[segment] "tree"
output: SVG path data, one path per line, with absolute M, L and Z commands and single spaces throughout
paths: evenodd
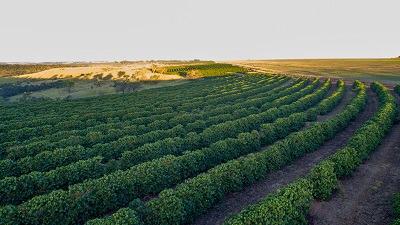
M 111 73 L 109 74 L 104 77 L 103 76 L 103 80 L 111 80 L 113 77 Z
M 117 73 L 118 77 L 122 78 L 120 77 L 122 77 L 127 73 L 124 71 L 120 71 Z

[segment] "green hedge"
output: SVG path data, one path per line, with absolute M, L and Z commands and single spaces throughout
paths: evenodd
M 96 177 L 104 174 L 107 170 L 106 165 L 101 163 L 102 157 L 96 157 L 91 159 L 77 162 L 63 167 L 58 167 L 57 169 L 44 173 L 38 172 L 34 172 L 18 177 L 7 177 L 0 181 L 0 205 L 7 204 L 17 204 L 34 196 L 46 193 L 52 190 L 67 186 L 86 179 Z
M 259 87 L 255 86 L 254 89 L 246 90 L 236 94 L 229 94 L 218 99 L 224 99 L 233 95 L 237 98 L 234 105 L 228 105 L 224 102 L 211 98 L 207 102 L 206 108 L 203 101 L 193 101 L 191 107 L 187 108 L 193 111 L 199 107 L 204 107 L 204 110 L 199 113 L 193 113 L 176 109 L 171 107 L 159 108 L 153 112 L 146 112 L 145 114 L 131 113 L 127 113 L 123 116 L 124 120 L 122 121 L 104 123 L 81 130 L 61 131 L 44 137 L 36 138 L 29 142 L 25 142 L 21 145 L 14 146 L 7 149 L 7 158 L 15 160 L 28 156 L 33 156 L 45 150 L 48 151 L 52 149 L 65 147 L 73 145 L 81 145 L 85 147 L 91 147 L 96 144 L 114 141 L 126 135 L 140 135 L 149 132 L 162 129 L 169 129 L 179 124 L 183 125 L 210 117 L 212 115 L 227 113 L 239 109 L 241 105 L 249 101 L 248 97 L 256 97 L 259 99 L 264 99 L 259 97 L 261 92 L 265 97 L 276 91 L 288 88 L 281 85 L 288 81 L 287 77 L 280 79 L 272 79 L 267 82 Z M 113 119 L 110 116 L 107 120 Z M 108 132 L 111 128 L 113 132 Z
M 58 131 L 62 131 L 74 129 L 84 129 L 91 126 L 95 126 L 105 122 L 114 122 L 120 120 L 132 119 L 143 116 L 164 113 L 164 110 L 179 109 L 177 110 L 190 109 L 194 106 L 203 106 L 207 105 L 204 101 L 212 101 L 215 97 L 221 102 L 225 102 L 220 97 L 245 90 L 250 89 L 249 83 L 257 84 L 260 80 L 268 80 L 270 76 L 246 76 L 244 77 L 232 76 L 232 78 L 212 79 L 205 79 L 173 87 L 165 87 L 154 90 L 145 90 L 140 92 L 124 95 L 114 95 L 92 98 L 88 98 L 71 101 L 42 101 L 38 103 L 13 104 L 12 107 L 7 107 L 0 117 L 5 122 L 0 125 L 0 142 L 10 141 L 16 143 L 15 141 L 22 141 L 44 135 L 52 134 Z M 226 98 L 230 100 L 233 96 Z
M 28 201 L 18 206 L 18 217 L 15 218 L 15 223 L 32 224 L 49 224 L 56 219 L 64 224 L 77 223 L 81 222 L 98 215 L 125 205 L 131 200 L 138 197 L 156 193 L 167 187 L 170 187 L 183 180 L 220 163 L 258 149 L 260 148 L 260 138 L 257 132 L 244 133 L 235 138 L 230 138 L 218 142 L 207 148 L 201 150 L 190 152 L 178 157 L 174 156 L 168 156 L 141 164 L 126 171 L 118 171 L 98 179 L 89 181 L 69 187 L 67 191 L 55 191 L 49 194 L 35 197 Z M 322 90 L 303 98 L 316 103 L 326 94 L 329 89 L 328 81 Z M 298 107 L 308 107 L 309 104 L 303 104 Z
M 0 160 L 0 178 L 3 178 L 7 176 L 17 176 L 34 171 L 47 171 L 55 168 L 58 166 L 66 165 L 81 159 L 86 159 L 91 157 L 100 156 L 104 157 L 106 160 L 113 159 L 120 157 L 121 153 L 135 148 L 148 142 L 152 142 L 161 139 L 172 137 L 179 137 L 189 132 L 189 130 L 182 127 L 182 125 L 178 125 L 168 130 L 156 130 L 142 135 L 134 136 L 125 136 L 113 142 L 105 144 L 100 144 L 96 145 L 91 148 L 73 147 L 68 147 L 64 149 L 59 149 L 52 151 L 44 151 L 34 156 L 22 158 L 17 161 L 7 160 Z M 272 99 L 277 98 L 284 94 L 295 92 L 297 94 L 301 87 L 304 87 L 304 82 L 301 83 L 276 94 L 271 95 L 266 98 Z M 233 115 L 237 117 L 246 116 L 256 111 L 251 108 L 250 109 L 238 110 Z M 203 121 L 208 125 L 212 125 L 207 120 Z M 228 118 L 223 119 L 236 119 L 232 116 Z M 6 170 L 12 166 L 13 170 Z M 159 145 L 161 143 L 155 143 L 155 145 Z M 307 87 L 308 92 L 311 88 Z M 217 123 L 222 121 L 216 120 Z M 188 119 L 191 120 L 190 115 Z
M 253 182 L 261 177 L 267 171 L 272 170 L 282 163 L 271 161 L 278 159 L 273 149 L 278 151 L 282 148 L 290 149 L 291 141 L 285 142 L 281 142 L 262 154 L 261 153 L 251 154 L 247 157 L 236 159 L 220 165 L 212 169 L 208 172 L 200 175 L 183 183 L 178 185 L 174 190 L 166 190 L 160 193 L 159 198 L 148 202 L 148 207 L 150 211 L 145 220 L 149 224 L 176 224 L 188 222 L 194 217 L 206 209 L 210 207 L 227 192 L 238 190 L 247 183 Z M 296 123 L 300 120 L 307 121 L 307 114 L 313 112 L 326 112 L 325 107 L 333 108 L 334 104 L 337 104 L 343 95 L 345 89 L 343 82 L 339 82 L 339 87 L 337 91 L 328 98 L 322 101 L 316 108 L 320 108 L 320 110 L 311 109 L 303 113 L 297 113 L 297 119 L 292 115 L 292 123 Z M 271 137 L 266 134 L 279 134 L 284 123 L 276 123 L 274 128 L 270 127 L 260 129 L 260 136 Z M 292 135 L 288 139 L 296 140 Z M 290 124 L 289 120 L 286 119 L 286 123 Z M 270 140 L 261 138 L 262 141 Z M 306 149 L 312 145 L 302 148 Z M 265 158 L 263 163 L 262 155 Z M 268 132 L 264 135 L 261 133 Z M 268 154 L 272 152 L 272 155 Z
M 54 168 L 74 162 L 78 160 L 98 156 L 104 156 L 107 160 L 119 157 L 121 153 L 126 151 L 134 153 L 135 157 L 139 157 L 140 153 L 148 149 L 156 149 L 153 151 L 158 151 L 165 150 L 165 142 L 171 142 L 171 139 L 163 140 L 143 146 L 142 148 L 136 149 L 134 148 L 149 142 L 154 141 L 158 138 L 163 138 L 174 137 L 176 145 L 180 145 L 187 150 L 198 148 L 202 143 L 192 144 L 193 139 L 190 134 L 188 138 L 179 138 L 188 132 L 180 125 L 168 130 L 161 130 L 139 136 L 126 136 L 112 143 L 107 144 L 97 145 L 92 148 L 86 149 L 79 146 L 75 147 L 68 147 L 64 149 L 58 149 L 54 151 L 45 151 L 33 157 L 26 157 L 17 161 L 7 160 L 0 160 L 0 178 L 8 176 L 16 176 L 33 171 L 47 171 Z M 301 94 L 304 95 L 310 92 L 316 88 L 317 82 L 310 86 L 301 89 L 306 83 L 302 82 L 281 92 L 268 96 L 270 100 L 275 99 L 290 93 L 294 93 L 293 99 L 285 97 L 287 104 L 298 98 Z M 236 112 L 236 116 L 240 117 L 255 112 L 250 109 Z M 233 126 L 246 120 L 251 115 L 241 119 L 236 119 L 236 124 L 233 121 L 224 123 L 229 124 Z M 197 135 L 199 138 L 213 132 L 210 128 L 202 133 Z M 127 151 L 133 148 L 136 150 Z M 267 113 L 262 113 L 260 117 Z M 123 165 L 133 165 L 131 163 Z M 273 106 L 279 106 L 278 103 Z M 219 135 L 213 133 L 216 137 Z M 217 126 L 223 126 L 221 124 Z
M 399 95 L 400 95 L 400 85 L 396 85 L 394 89 L 395 92 Z
M 378 95 L 380 103 L 379 109 L 370 120 L 369 120 L 360 128 L 356 132 L 351 138 L 345 147 L 334 154 L 314 167 L 308 175 L 293 184 L 293 185 L 306 179 L 311 183 L 311 191 L 313 198 L 321 199 L 325 200 L 330 198 L 337 185 L 337 179 L 351 174 L 354 169 L 377 147 L 386 134 L 390 129 L 398 113 L 394 98 L 384 86 L 374 82 L 371 87 Z M 275 194 L 265 197 L 271 201 L 267 202 L 262 201 L 261 205 L 252 206 L 227 220 L 225 224 L 273 224 L 280 219 L 283 219 L 280 212 L 271 211 L 272 217 L 268 215 L 257 214 L 259 209 L 271 205 L 271 202 L 282 200 Z M 301 196 L 301 202 L 308 202 L 308 204 L 292 209 L 285 210 L 285 217 L 289 218 L 296 217 L 305 218 L 309 210 L 303 210 L 311 205 L 311 199 L 307 196 Z M 277 193 L 290 190 L 291 185 L 288 186 L 283 188 Z M 291 201 L 291 197 L 289 194 L 284 201 Z M 277 223 L 280 224 L 290 224 L 295 222 L 289 220 L 289 223 Z M 276 218 L 269 220 L 265 220 L 265 218 Z M 249 220 L 253 223 L 248 223 Z
M 139 225 L 143 224 L 138 217 L 135 211 L 131 209 L 127 208 L 126 208 L 119 210 L 111 216 L 106 219 L 108 220 L 100 219 L 94 219 L 89 222 L 85 224 L 89 225 Z
M 348 124 L 353 119 L 354 119 L 365 105 L 366 97 L 365 88 L 361 85 L 357 97 L 352 100 L 352 104 L 333 118 L 324 122 L 318 123 L 303 131 L 293 133 L 283 140 L 278 142 L 271 146 L 266 150 L 258 153 L 250 154 L 246 156 L 217 166 L 207 172 L 176 186 L 174 190 L 166 190 L 160 193 L 159 198 L 149 201 L 148 206 L 150 209 L 150 213 L 146 220 L 147 224 L 183 224 L 191 222 L 196 217 L 204 212 L 229 192 L 238 191 L 244 186 L 254 182 L 270 172 L 290 163 L 294 160 L 307 153 L 317 149 L 325 141 L 331 138 Z
M 250 206 L 239 213 L 233 216 L 223 224 L 228 225 L 237 225 L 244 224 L 248 225 L 259 224 L 299 225 L 304 224 L 304 225 L 308 224 L 305 215 L 308 213 L 310 204 L 313 199 L 313 185 L 308 179 L 300 179 L 299 180 L 282 189 L 277 190 L 275 193 L 270 195 L 256 204 Z

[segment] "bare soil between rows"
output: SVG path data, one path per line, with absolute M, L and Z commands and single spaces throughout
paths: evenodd
M 232 193 L 227 196 L 207 213 L 195 220 L 193 224 L 199 225 L 222 224 L 225 219 L 231 215 L 239 212 L 248 205 L 256 203 L 272 192 L 286 185 L 304 175 L 316 164 L 327 157 L 346 144 L 346 143 L 355 131 L 366 121 L 373 115 L 377 108 L 377 96 L 369 90 L 368 93 L 369 97 L 369 101 L 365 109 L 347 128 L 340 132 L 331 140 L 326 142 L 321 148 L 316 151 L 306 155 L 280 170 L 270 174 L 263 179 L 245 188 L 239 192 Z M 333 111 L 326 115 L 318 117 L 318 121 L 322 121 L 330 118 L 335 115 L 344 108 L 344 107 L 350 100 L 353 94 L 348 86 L 348 90 L 343 100 Z
M 352 176 L 340 181 L 338 191 L 330 201 L 324 202 L 315 201 L 312 206 L 309 217 L 309 224 L 316 225 L 351 225 L 379 225 L 390 224 L 393 219 L 392 202 L 393 194 L 400 191 L 400 124 L 398 123 L 393 126 L 390 132 L 384 139 L 376 151 L 372 153 L 369 159 L 359 166 Z

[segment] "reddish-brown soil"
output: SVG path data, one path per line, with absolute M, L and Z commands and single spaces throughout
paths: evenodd
M 210 224 L 221 224 L 224 220 L 226 218 L 233 214 L 237 213 L 248 205 L 256 203 L 270 193 L 306 174 L 312 167 L 325 158 L 333 153 L 341 147 L 345 145 L 347 141 L 360 126 L 373 115 L 377 108 L 377 97 L 369 91 L 369 102 L 364 111 L 344 130 L 337 135 L 331 140 L 325 143 L 320 149 L 301 158 L 280 170 L 270 174 L 265 178 L 252 185 L 245 188 L 241 192 L 232 193 L 227 196 L 218 204 L 207 213 L 203 215 L 193 223 L 199 225 Z M 338 113 L 348 103 L 351 98 L 352 92 L 348 91 L 345 98 L 335 110 L 327 115 L 319 117 L 318 120 L 321 121 L 329 118 Z
M 341 181 L 337 192 L 333 198 L 327 202 L 314 202 L 311 208 L 309 223 L 315 225 L 365 225 L 379 225 L 390 224 L 393 216 L 392 205 L 393 194 L 400 191 L 400 124 L 398 123 L 393 126 L 390 133 L 385 138 L 375 152 L 354 172 L 352 176 Z

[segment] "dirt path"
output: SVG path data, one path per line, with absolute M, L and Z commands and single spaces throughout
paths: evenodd
M 293 163 L 278 171 L 272 173 L 265 178 L 239 192 L 229 194 L 217 205 L 208 212 L 197 219 L 194 224 L 198 225 L 211 224 L 221 224 L 226 217 L 239 212 L 248 205 L 256 203 L 268 194 L 306 174 L 312 167 L 344 145 L 354 132 L 358 128 L 373 115 L 377 108 L 377 98 L 373 93 L 369 91 L 370 100 L 366 108 L 355 121 L 352 122 L 345 130 L 341 132 L 333 139 L 325 143 L 320 149 L 297 160 Z M 325 116 L 318 119 L 321 120 L 326 119 L 335 114 L 345 106 L 349 102 L 351 93 L 350 88 L 346 95 L 346 96 L 337 109 Z
M 343 225 L 368 225 L 379 225 L 390 224 L 393 218 L 392 205 L 393 194 L 400 191 L 400 124 L 396 123 L 392 129 L 375 152 L 371 155 L 369 159 L 356 170 L 352 176 L 340 182 L 339 190 L 333 198 L 327 202 L 314 202 L 310 214 L 310 224 L 317 225 L 334 225 L 338 224 Z

